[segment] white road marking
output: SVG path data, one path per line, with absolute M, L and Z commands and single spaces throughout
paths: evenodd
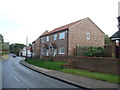
M 16 76 L 11 73 L 10 73 L 19 83 L 20 81 Z
M 30 90 L 30 89 L 26 87 L 23 83 L 21 82 L 20 81 L 16 76 L 11 73 L 10 73 L 16 80 L 21 83 L 21 85 L 25 86 L 25 88 L 28 90 Z

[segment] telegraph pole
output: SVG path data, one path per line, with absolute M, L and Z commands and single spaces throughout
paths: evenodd
M 27 60 L 28 52 L 28 48 L 27 50 L 28 46 L 28 37 L 26 37 L 26 58 Z
M 120 58 L 120 16 L 117 17 L 118 21 L 118 31 L 119 29 L 118 34 L 118 39 L 116 41 L 116 50 L 117 58 Z

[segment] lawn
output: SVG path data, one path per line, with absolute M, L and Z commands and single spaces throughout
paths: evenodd
M 58 62 L 52 61 L 43 61 L 35 59 L 29 59 L 31 60 L 26 60 L 26 62 L 34 65 L 48 69 L 55 70 L 62 70 L 63 69 L 62 65 L 68 62 L 63 61 L 61 62 L 56 61 Z
M 29 59 L 31 60 L 26 60 L 26 62 L 32 64 L 36 66 L 42 67 L 47 69 L 56 70 L 68 73 L 80 76 L 83 76 L 96 79 L 110 82 L 116 83 L 120 83 L 120 80 L 118 80 L 118 76 L 116 75 L 108 74 L 104 73 L 94 72 L 86 70 L 77 69 L 63 68 L 62 65 L 68 63 L 64 61 L 58 61 L 60 62 L 56 61 L 43 61 L 35 59 Z

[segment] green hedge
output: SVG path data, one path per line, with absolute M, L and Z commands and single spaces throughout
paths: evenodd
M 85 55 L 91 57 L 103 57 L 104 49 L 101 47 L 92 47 L 89 51 L 85 52 Z
M 78 47 L 77 45 L 77 54 L 78 56 L 82 56 L 95 57 L 103 57 L 104 49 L 101 47 Z

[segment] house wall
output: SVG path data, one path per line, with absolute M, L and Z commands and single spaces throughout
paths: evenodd
M 61 32 L 66 32 L 67 30 L 63 30 L 64 31 L 57 32 L 49 35 L 46 35 L 49 36 L 49 41 L 46 41 L 46 42 L 42 42 L 42 40 L 41 40 L 41 49 L 42 49 L 42 48 L 44 44 L 50 45 L 51 43 L 55 43 L 57 47 L 57 53 L 56 56 L 64 56 L 67 55 L 67 33 L 65 33 L 65 38 L 64 39 L 59 39 L 59 35 Z M 65 48 L 65 54 L 59 54 L 59 49 L 60 47 L 64 47 Z M 57 40 L 54 40 L 54 34 L 57 34 Z M 41 54 L 41 56 L 47 56 L 45 54 L 40 53 Z M 41 39 L 43 38 L 41 37 Z M 46 36 L 43 36 L 46 37 Z M 42 50 L 41 50 L 42 51 Z
M 32 42 L 32 58 L 36 57 L 35 56 L 35 49 L 34 51 L 35 47 L 35 42 Z
M 34 45 L 34 49 L 33 54 L 34 52 L 34 58 L 39 59 L 40 57 L 40 38 L 38 37 L 35 41 Z
M 22 51 L 22 56 L 26 56 L 26 47 L 24 47 Z
M 103 48 L 104 44 L 104 35 L 105 35 L 92 21 L 88 18 L 87 18 L 83 20 L 79 23 L 69 28 L 69 37 L 68 35 L 69 39 L 68 41 L 69 49 L 68 55 L 73 55 L 74 51 L 73 53 L 73 48 L 74 50 L 76 46 L 90 46 L 95 47 L 102 46 Z M 86 34 L 89 33 L 90 33 L 90 40 L 87 40 L 86 38 Z
M 22 50 L 22 56 L 25 57 L 26 57 L 26 48 L 25 46 Z M 31 53 L 32 54 L 30 50 L 28 48 L 27 52 L 27 56 L 30 57 L 31 57 Z

